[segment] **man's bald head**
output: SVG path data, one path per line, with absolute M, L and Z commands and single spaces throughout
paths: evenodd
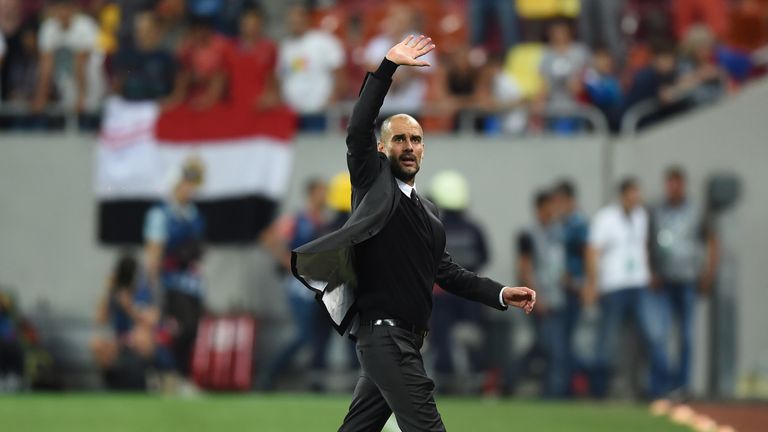
M 390 141 L 393 134 L 392 132 L 393 128 L 400 130 L 401 128 L 414 126 L 418 128 L 420 132 L 419 135 L 423 135 L 423 131 L 417 120 L 413 117 L 407 114 L 395 114 L 385 119 L 381 126 L 381 142 L 386 143 Z
M 381 139 L 378 145 L 378 150 L 386 154 L 390 161 L 391 167 L 395 176 L 406 183 L 413 184 L 414 178 L 419 169 L 424 152 L 423 130 L 416 119 L 406 114 L 397 114 L 387 118 L 382 124 L 381 131 Z

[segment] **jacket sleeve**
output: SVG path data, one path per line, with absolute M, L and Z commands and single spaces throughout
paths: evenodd
M 351 116 L 347 130 L 347 162 L 352 184 L 355 188 L 366 189 L 371 185 L 376 178 L 381 167 L 375 132 L 375 123 L 384 100 L 392 81 L 391 77 L 396 69 L 397 65 L 385 59 L 376 72 L 367 74 Z
M 506 310 L 508 306 L 503 306 L 500 302 L 500 291 L 505 286 L 491 279 L 479 276 L 463 268 L 454 262 L 449 253 L 445 251 L 438 267 L 436 282 L 445 290 L 455 295 L 471 300 L 476 301 L 500 310 Z

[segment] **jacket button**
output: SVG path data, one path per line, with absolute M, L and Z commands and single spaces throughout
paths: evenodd
M 374 232 L 375 231 L 371 230 L 369 232 L 368 230 L 368 235 L 371 236 L 372 236 Z

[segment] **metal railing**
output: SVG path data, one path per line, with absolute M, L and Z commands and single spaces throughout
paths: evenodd
M 567 117 L 585 121 L 593 134 L 609 134 L 609 128 L 607 120 L 604 114 L 596 108 L 588 105 L 582 105 L 571 107 L 547 107 L 544 111 L 537 114 L 546 119 Z M 458 112 L 458 133 L 468 135 L 477 134 L 475 126 L 478 120 L 491 116 L 509 114 L 515 110 L 495 110 L 465 109 Z M 345 101 L 336 104 L 328 109 L 326 113 L 327 119 L 327 125 L 326 132 L 330 134 L 344 134 L 343 125 L 350 115 L 355 101 Z M 423 116 L 444 116 L 446 112 L 427 108 L 418 113 Z
M 0 104 L 0 117 L 27 117 L 38 116 L 43 118 L 54 119 L 56 118 L 63 119 L 63 129 L 43 129 L 39 132 L 58 133 L 75 133 L 82 132 L 80 125 L 79 118 L 81 115 L 94 116 L 102 115 L 100 111 L 85 112 L 81 114 L 75 112 L 60 105 L 52 104 L 41 111 L 33 114 L 27 104 L 15 103 L 8 103 L 4 104 Z

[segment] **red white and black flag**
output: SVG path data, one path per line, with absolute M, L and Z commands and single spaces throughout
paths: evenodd
M 271 222 L 278 204 L 287 188 L 293 162 L 292 140 L 296 129 L 295 117 L 288 109 L 280 108 L 261 112 L 229 106 L 219 106 L 203 111 L 181 108 L 161 114 L 155 102 L 129 102 L 114 97 L 106 103 L 103 124 L 96 153 L 95 189 L 98 199 L 98 238 L 106 244 L 141 244 L 144 215 L 149 207 L 167 197 L 171 191 L 170 174 L 192 156 L 200 158 L 205 166 L 205 180 L 198 195 L 198 205 L 205 217 L 207 240 L 214 243 L 237 243 L 253 241 L 261 230 Z

